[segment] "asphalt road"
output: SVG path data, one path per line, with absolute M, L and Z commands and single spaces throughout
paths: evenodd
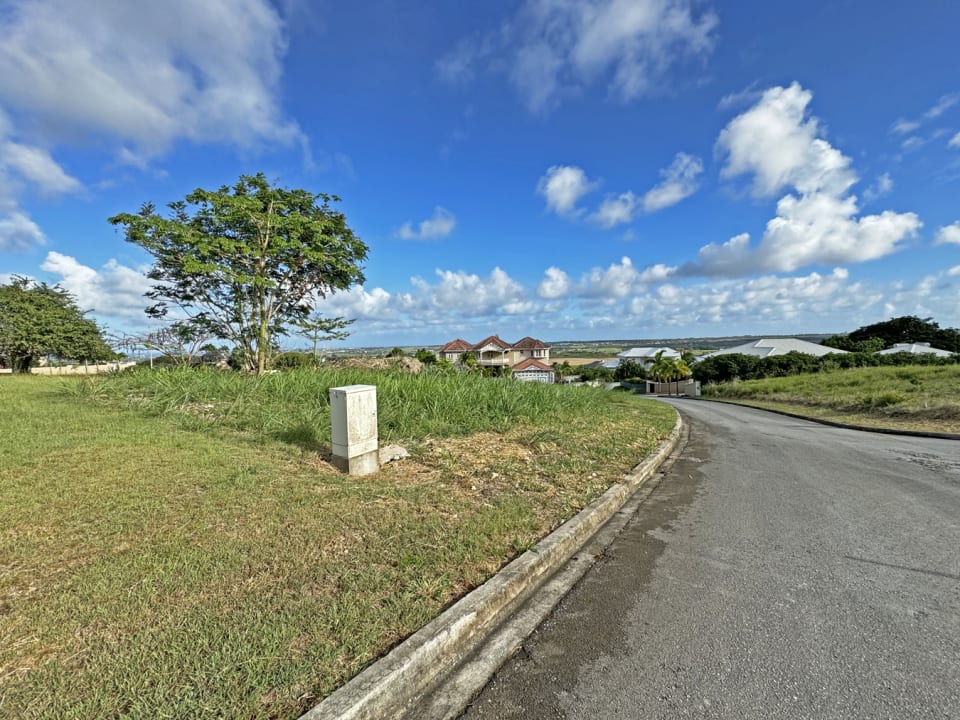
M 690 441 L 615 543 L 467 710 L 463 718 L 588 718 L 592 720 L 675 718 L 960 718 L 960 441 L 900 437 L 837 429 L 736 406 L 676 400 L 690 426 Z

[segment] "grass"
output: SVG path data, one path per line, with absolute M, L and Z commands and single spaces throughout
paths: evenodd
M 462 377 L 375 375 L 358 372 L 280 374 L 259 379 L 228 374 L 187 372 L 127 373 L 93 381 L 32 377 L 0 377 L 0 712 L 1 718 L 294 718 L 588 503 L 657 445 L 673 425 L 672 409 L 625 395 Z M 329 433 L 327 387 L 358 382 L 378 384 L 381 436 L 409 447 L 413 456 L 365 478 L 345 478 L 323 460 Z
M 960 365 L 859 368 L 785 377 L 715 384 L 703 387 L 704 395 L 772 409 L 779 409 L 803 415 L 853 424 L 900 429 L 942 432 L 960 432 Z

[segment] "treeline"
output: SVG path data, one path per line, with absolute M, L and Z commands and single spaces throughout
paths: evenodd
M 954 353 L 960 353 L 960 330 L 953 328 L 942 328 L 930 318 L 922 319 L 916 316 L 904 316 L 862 327 L 846 335 L 835 335 L 823 340 L 823 345 L 850 352 L 874 352 L 892 347 L 899 343 L 927 343 L 934 347 Z
M 947 365 L 960 363 L 960 355 L 941 357 L 929 354 L 915 354 L 906 352 L 883 355 L 867 352 L 833 353 L 819 357 L 797 352 L 791 352 L 786 354 L 768 357 L 759 357 L 740 354 L 719 355 L 702 360 L 693 367 L 693 378 L 704 383 L 728 382 L 735 379 L 748 380 L 863 367 L 919 365 Z

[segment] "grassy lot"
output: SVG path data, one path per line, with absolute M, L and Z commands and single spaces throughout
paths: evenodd
M 471 378 L 300 372 L 257 379 L 228 374 L 160 371 L 87 380 L 5 376 L 0 380 L 0 718 L 292 718 L 301 713 L 616 482 L 666 436 L 675 421 L 672 409 L 623 394 Z M 324 460 L 329 438 L 327 387 L 358 382 L 379 385 L 381 439 L 403 443 L 414 455 L 364 479 L 341 476 Z
M 940 432 L 960 432 L 960 365 L 943 366 L 917 366 L 861 368 L 787 377 L 714 384 L 703 387 L 704 395 L 836 421 L 869 426 Z

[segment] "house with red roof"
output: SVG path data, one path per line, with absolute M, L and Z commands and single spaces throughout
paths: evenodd
M 492 335 L 473 345 L 462 339 L 453 340 L 437 349 L 437 358 L 456 363 L 461 362 L 465 353 L 472 353 L 480 367 L 509 368 L 517 379 L 554 383 L 555 374 L 552 367 L 548 364 L 550 347 L 540 340 L 528 336 L 512 344 L 505 341 L 497 335 Z

